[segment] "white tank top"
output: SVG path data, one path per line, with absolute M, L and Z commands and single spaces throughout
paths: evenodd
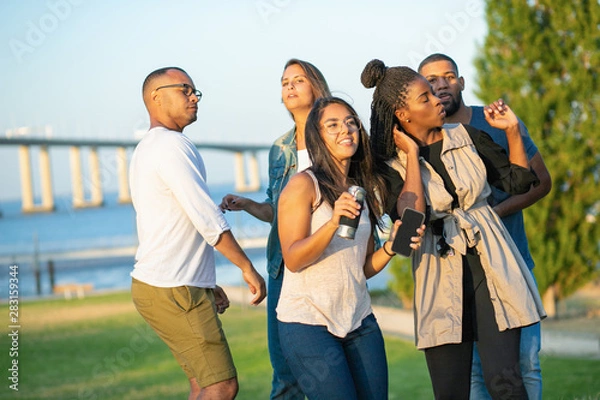
M 367 289 L 364 267 L 371 230 L 371 226 L 368 216 L 368 209 L 365 203 L 354 240 L 343 239 L 335 235 L 321 256 L 316 262 L 297 272 L 285 271 L 282 289 L 276 312 L 279 321 L 325 326 L 329 332 L 338 337 L 344 337 L 350 332 L 360 327 L 363 319 L 372 313 L 370 296 Z M 323 203 L 312 213 L 311 226 L 311 234 L 331 219 L 332 209 L 329 204 Z M 315 183 L 317 202 L 321 199 L 321 194 L 315 178 L 311 171 L 306 171 Z
M 307 149 L 303 149 L 301 150 L 297 150 L 297 172 L 300 172 L 311 166 L 311 162 L 308 153 Z

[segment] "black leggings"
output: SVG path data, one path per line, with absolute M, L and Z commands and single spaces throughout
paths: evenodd
M 477 339 L 485 384 L 493 399 L 527 399 L 527 394 L 522 381 L 519 364 L 520 328 L 512 329 L 499 332 L 485 276 L 479 258 L 473 251 L 469 251 L 463 259 L 463 332 L 462 343 L 437 346 L 425 350 L 426 359 L 436 399 L 469 399 L 473 341 Z

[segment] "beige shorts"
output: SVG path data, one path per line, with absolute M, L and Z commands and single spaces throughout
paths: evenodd
M 227 380 L 237 375 L 229 347 L 214 305 L 214 294 L 212 289 L 184 286 L 169 288 L 155 287 L 133 279 L 132 284 L 132 298 L 135 306 L 141 315 L 167 345 L 186 374 L 190 378 L 195 377 L 200 387 L 206 387 L 215 383 Z

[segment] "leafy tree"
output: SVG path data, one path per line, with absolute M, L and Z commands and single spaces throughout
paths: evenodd
M 488 33 L 475 61 L 478 74 L 478 97 L 488 103 L 502 96 L 525 122 L 544 159 L 553 179 L 553 188 L 550 194 L 535 205 L 525 210 L 526 227 L 532 253 L 536 263 L 535 273 L 541 293 L 545 294 L 545 303 L 551 312 L 556 301 L 565 298 L 598 275 L 600 234 L 600 225 L 597 220 L 600 209 L 600 128 L 599 124 L 600 100 L 599 76 L 600 72 L 600 4 L 597 0 L 529 0 L 487 1 L 486 15 L 488 26 Z
M 414 282 L 411 258 L 407 258 L 399 256 L 395 256 L 391 261 L 388 267 L 393 279 L 388 282 L 388 289 L 395 294 L 396 294 L 401 301 L 404 309 L 412 310 L 414 303 Z

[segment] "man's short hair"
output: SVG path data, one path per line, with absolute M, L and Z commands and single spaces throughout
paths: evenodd
M 186 71 L 179 67 L 170 66 L 172 67 L 164 67 L 156 70 L 150 73 L 145 79 L 143 83 L 142 90 L 142 94 L 144 98 L 147 91 L 151 90 L 152 85 L 155 80 L 164 75 L 170 70 L 177 70 L 182 72 L 188 75 Z
M 425 58 L 419 65 L 418 68 L 418 72 L 421 73 L 422 68 L 426 65 L 433 62 L 442 61 L 446 61 L 450 62 L 453 66 L 457 75 L 458 76 L 459 76 L 459 72 L 458 67 L 455 61 L 450 57 L 444 54 L 438 53 L 434 53 Z

